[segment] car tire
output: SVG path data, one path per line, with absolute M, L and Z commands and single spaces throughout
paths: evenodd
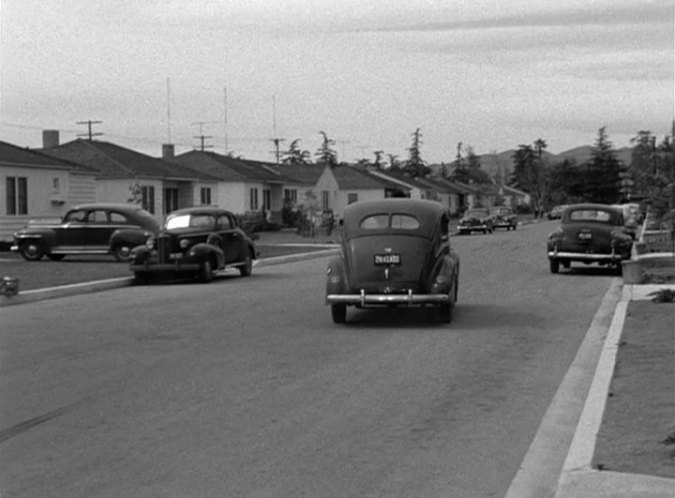
M 454 308 L 454 303 L 450 302 L 448 303 L 442 303 L 438 308 L 439 321 L 442 323 L 449 323 L 452 321 Z
M 554 274 L 555 274 L 559 273 L 560 261 L 556 259 L 551 259 L 549 260 L 550 268 L 550 272 Z
M 214 272 L 212 263 L 210 258 L 207 258 L 200 266 L 198 273 L 198 280 L 204 283 L 208 283 L 212 281 L 214 276 Z
M 119 244 L 114 246 L 111 252 L 116 261 L 121 262 L 127 262 L 130 260 L 131 248 L 130 246 L 123 244 Z
M 245 264 L 239 267 L 239 271 L 241 276 L 243 277 L 247 277 L 251 275 L 252 273 L 252 257 L 249 251 L 247 251 L 247 254 L 245 260 Z
M 346 312 L 347 306 L 343 304 L 332 304 L 331 307 L 331 314 L 333 322 L 337 324 L 342 324 L 346 323 Z
M 21 243 L 19 247 L 19 251 L 24 259 L 28 261 L 39 261 L 44 256 L 44 252 L 37 241 L 26 241 Z
M 66 255 L 64 254 L 48 254 L 47 256 L 50 260 L 55 261 L 60 261 L 64 259 Z

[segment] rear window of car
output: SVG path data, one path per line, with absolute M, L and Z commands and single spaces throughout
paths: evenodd
M 391 216 L 388 214 L 378 214 L 365 217 L 361 221 L 360 228 L 366 230 L 374 230 L 390 228 L 408 230 L 414 230 L 419 228 L 420 224 L 418 219 L 411 215 L 405 214 L 392 214 Z
M 569 215 L 569 219 L 572 221 L 588 221 L 605 222 L 609 222 L 612 217 L 610 212 L 602 210 L 596 210 L 590 209 L 588 210 L 578 210 L 572 211 Z

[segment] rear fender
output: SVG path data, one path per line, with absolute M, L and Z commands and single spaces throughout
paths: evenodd
M 326 283 L 326 295 L 333 294 L 343 294 L 347 286 L 344 268 L 344 264 L 341 257 L 335 257 L 330 260 L 327 268 Z
M 143 245 L 152 234 L 150 231 L 142 231 L 138 229 L 119 229 L 114 231 L 110 238 L 109 245 L 111 250 L 118 245 L 123 245 L 133 247 Z

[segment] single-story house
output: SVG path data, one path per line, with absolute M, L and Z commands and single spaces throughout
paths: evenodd
M 27 224 L 29 220 L 61 218 L 69 206 L 96 201 L 96 191 L 95 178 L 99 171 L 65 160 L 59 159 L 5 142 L 0 141 L 0 173 L 2 177 L 0 184 L 0 199 L 4 199 L 0 220 L 0 242 L 11 242 L 13 233 Z
M 217 179 L 218 183 L 215 194 L 211 200 L 213 204 L 239 214 L 264 211 L 269 221 L 277 223 L 281 221 L 281 214 L 285 200 L 293 197 L 293 191 L 303 186 L 303 182 L 285 174 L 283 169 L 275 168 L 269 163 L 240 159 L 206 151 L 195 150 L 176 156 L 171 160 L 179 164 Z M 294 195 L 297 199 L 297 190 Z
M 96 178 L 96 202 L 107 202 L 138 203 L 161 220 L 169 213 L 180 208 L 211 204 L 214 190 L 218 188 L 218 179 L 173 162 L 143 154 L 105 141 L 78 139 L 61 145 L 55 145 L 42 149 L 43 153 L 53 157 L 84 165 L 98 171 Z
M 315 186 L 316 199 L 312 207 L 314 211 L 332 210 L 336 220 L 342 219 L 345 207 L 350 204 L 358 201 L 382 199 L 388 197 L 404 196 L 409 198 L 409 188 L 384 177 L 377 176 L 356 167 L 345 165 L 338 165 L 334 166 L 325 166 L 322 173 Z

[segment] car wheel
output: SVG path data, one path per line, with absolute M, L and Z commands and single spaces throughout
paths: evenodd
M 442 303 L 439 307 L 438 311 L 440 323 L 450 323 L 452 320 L 454 307 L 453 303 Z
M 122 244 L 114 246 L 112 250 L 112 254 L 117 262 L 127 262 L 130 260 L 131 248 L 130 246 Z
M 560 271 L 559 270 L 560 262 L 556 259 L 551 259 L 549 260 L 550 266 L 550 272 L 556 274 Z
M 346 310 L 347 306 L 343 304 L 332 304 L 331 307 L 331 313 L 333 322 L 337 324 L 342 324 L 346 323 Z
M 198 278 L 201 282 L 205 283 L 209 283 L 213 280 L 214 272 L 211 260 L 208 257 L 200 266 L 198 274 Z
M 53 261 L 60 261 L 64 259 L 65 255 L 63 254 L 47 254 L 48 258 Z
M 247 251 L 247 253 L 244 265 L 239 267 L 239 271 L 241 276 L 244 277 L 250 276 L 252 272 L 252 258 L 250 252 Z
M 23 258 L 28 261 L 39 261 L 44 256 L 44 252 L 36 241 L 27 241 L 20 244 L 19 250 Z

